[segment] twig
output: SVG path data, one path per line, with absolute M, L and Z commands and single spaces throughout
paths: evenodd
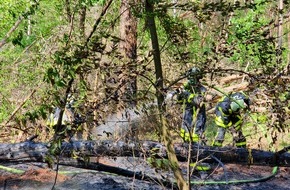
M 56 183 L 57 181 L 59 170 L 59 156 L 57 156 L 56 170 L 56 174 L 54 179 L 54 183 L 51 189 L 54 190 L 55 188 Z
M 249 66 L 250 63 L 249 60 L 245 68 L 244 72 L 246 72 Z M 242 80 L 243 83 L 245 79 L 245 75 L 244 73 Z
M 17 20 L 13 26 L 8 32 L 5 36 L 0 42 L 0 50 L 7 42 L 7 40 L 11 35 L 17 28 L 23 20 L 25 18 L 22 16 L 20 16 L 18 20 Z
M 228 181 L 227 170 L 224 164 L 217 158 L 213 155 L 210 155 L 211 158 L 215 160 L 220 164 L 218 165 L 221 165 L 224 171 L 224 175 L 227 183 L 229 180 Z
M 31 93 L 27 96 L 21 104 L 15 109 L 7 120 L 7 121 L 2 124 L 1 125 L 1 126 L 5 126 L 7 125 L 10 120 L 11 122 L 11 120 L 20 109 L 22 106 L 23 108 L 23 106 L 30 98 L 36 91 L 34 88 Z
M 160 181 L 165 187 L 169 187 L 175 189 L 177 188 L 176 183 L 169 181 L 170 180 L 161 179 L 147 175 L 142 172 L 137 172 L 128 170 L 118 167 L 111 166 L 99 163 L 87 163 L 83 161 L 79 160 L 77 162 L 75 161 L 66 162 L 66 163 L 61 162 L 60 165 L 65 165 L 72 166 L 78 168 L 82 168 L 86 169 L 102 171 L 119 175 L 127 177 L 134 177 L 135 179 L 149 181 Z
M 30 141 L 30 142 L 34 140 L 34 139 L 38 137 L 38 135 L 34 135 L 26 139 L 26 141 Z
M 189 187 L 190 190 L 191 188 L 191 182 L 190 184 L 191 178 L 190 180 L 191 174 L 190 170 L 191 168 L 190 164 L 191 160 L 191 146 L 192 144 L 191 139 L 192 139 L 190 134 L 189 150 L 188 152 L 187 167 L 187 179 Z M 197 161 L 198 159 L 198 157 L 199 153 L 197 156 Z M 199 152 L 199 147 L 198 150 Z
M 39 3 L 38 1 L 35 1 L 35 4 L 32 4 L 30 8 L 29 8 L 27 12 L 24 12 L 21 16 L 20 15 L 18 19 L 15 23 L 7 33 L 4 38 L 0 41 L 0 50 L 7 42 L 7 40 L 15 30 L 16 30 L 23 20 L 25 18 L 28 16 L 33 14 L 36 8 L 37 10 Z
M 114 0 L 110 0 L 107 4 L 102 11 L 100 16 L 99 17 L 96 21 L 93 27 L 93 29 L 87 39 L 85 45 L 86 46 L 90 40 L 94 32 L 96 31 L 97 27 L 105 14 L 106 14 L 107 11 L 113 1 Z
M 283 154 L 289 151 L 290 150 L 290 146 L 286 146 L 288 147 L 285 147 L 281 150 L 276 153 L 279 155 Z

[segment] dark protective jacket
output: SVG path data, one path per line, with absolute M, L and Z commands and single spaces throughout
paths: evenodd
M 240 115 L 240 113 L 243 108 L 241 107 L 234 111 L 232 110 L 231 105 L 231 104 L 235 102 L 235 100 L 240 99 L 244 101 L 246 107 L 249 108 L 250 100 L 248 96 L 241 92 L 237 92 L 230 95 L 231 96 L 226 96 L 221 99 L 218 103 L 215 110 L 216 117 L 215 119 L 215 123 L 220 127 L 227 128 L 233 125 L 239 126 L 237 125 L 241 124 L 242 119 Z
M 184 108 L 183 118 L 181 132 L 181 137 L 185 139 L 185 140 L 189 142 L 190 136 L 192 137 L 192 141 L 195 142 L 199 141 L 199 140 L 203 133 L 205 129 L 206 117 L 206 113 L 205 106 L 203 102 L 205 91 L 206 93 L 206 88 L 199 83 L 200 82 L 193 83 L 189 80 L 188 82 L 184 84 L 184 88 L 182 92 L 178 94 L 177 99 L 179 103 L 183 104 Z M 194 127 L 194 118 L 196 115 L 196 122 Z M 196 113 L 197 109 L 199 111 Z
M 241 92 L 237 92 L 230 95 L 231 96 L 226 96 L 221 99 L 218 103 L 216 107 L 215 114 L 216 114 L 215 121 L 216 125 L 220 128 L 218 128 L 218 132 L 213 143 L 213 146 L 222 146 L 223 141 L 224 141 L 226 130 L 229 129 L 233 136 L 233 140 L 235 144 L 235 146 L 240 147 L 246 147 L 246 139 L 242 132 L 241 125 L 242 127 L 243 118 L 241 115 L 241 110 L 246 108 L 248 109 L 250 104 L 250 100 L 248 96 Z

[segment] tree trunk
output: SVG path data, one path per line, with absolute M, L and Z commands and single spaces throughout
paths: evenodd
M 120 45 L 120 49 L 126 63 L 125 70 L 121 71 L 123 72 L 120 79 L 122 84 L 124 84 L 121 89 L 121 93 L 122 99 L 125 103 L 125 107 L 134 108 L 137 104 L 136 100 L 137 86 L 136 72 L 137 68 L 136 62 L 137 54 L 137 18 L 132 14 L 132 10 L 136 0 L 122 0 L 120 8 L 120 39 L 121 37 Z
M 71 10 L 71 4 L 70 0 L 65 0 L 65 7 L 67 18 L 67 20 L 70 24 L 72 15 Z
M 79 12 L 79 17 L 80 15 L 79 20 L 79 27 L 81 38 L 82 39 L 86 39 L 85 33 L 85 29 L 86 13 L 86 6 L 84 5 L 82 5 Z
M 133 156 L 138 157 L 150 156 L 154 149 L 154 155 L 163 158 L 167 158 L 166 146 L 165 146 L 158 142 L 152 141 L 145 141 L 133 143 L 127 143 L 120 141 L 116 142 L 108 140 L 106 141 L 86 141 L 64 142 L 61 147 L 62 151 L 62 158 L 70 158 L 72 154 L 87 157 L 129 157 Z M 288 153 L 290 146 L 276 153 L 267 151 L 252 149 L 250 150 L 241 148 L 227 147 L 220 147 L 200 146 L 192 145 L 191 150 L 192 159 L 202 159 L 206 158 L 209 163 L 217 161 L 212 156 L 219 159 L 223 163 L 251 164 L 254 165 L 268 165 L 272 166 L 276 165 L 288 167 L 290 166 L 290 153 Z M 48 154 L 49 144 L 45 143 L 38 143 L 31 141 L 26 141 L 26 142 L 11 144 L 0 144 L 0 162 L 17 161 L 43 161 Z M 179 161 L 186 161 L 189 149 L 188 144 L 176 143 L 178 144 L 174 144 L 174 150 Z
M 156 80 L 155 84 L 157 101 L 160 117 L 161 125 L 160 123 L 161 129 L 162 139 L 165 144 L 166 150 L 168 154 L 168 157 L 171 168 L 177 181 L 178 186 L 180 190 L 185 190 L 189 189 L 189 187 L 185 180 L 181 171 L 178 165 L 178 161 L 176 156 L 174 150 L 172 139 L 169 132 L 167 118 L 163 114 L 166 110 L 164 102 L 163 87 L 163 77 L 161 59 L 157 33 L 154 15 L 154 5 L 151 0 L 146 0 L 145 5 L 146 17 L 149 30 L 151 39 L 152 48 L 155 70 Z
M 121 39 L 120 44 L 120 48 L 123 54 L 124 55 L 128 58 L 134 60 L 137 58 L 137 18 L 132 15 L 132 10 L 135 2 L 134 1 L 136 0 L 122 0 L 120 8 L 120 35 Z
M 151 39 L 153 57 L 154 61 L 156 81 L 156 93 L 158 105 L 159 109 L 163 109 L 161 108 L 162 106 L 164 101 L 164 97 L 162 93 L 163 85 L 163 77 L 161 59 L 159 45 L 156 27 L 154 16 L 153 4 L 152 4 L 150 0 L 146 0 L 146 7 L 145 5 L 146 11 L 146 16 L 148 27 L 150 33 Z
M 279 67 L 282 62 L 282 55 L 283 39 L 283 13 L 282 15 L 283 7 L 283 0 L 278 0 L 278 9 L 279 13 L 278 11 L 279 16 L 278 23 L 278 35 L 277 52 L 277 68 L 279 68 Z

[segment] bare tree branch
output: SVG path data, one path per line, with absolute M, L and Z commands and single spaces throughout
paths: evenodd
M 96 31 L 97 27 L 105 14 L 106 14 L 107 11 L 113 1 L 114 0 L 110 0 L 107 4 L 102 11 L 100 16 L 99 17 L 96 21 L 93 27 L 93 29 L 87 39 L 86 42 L 85 47 L 87 44 L 90 40 L 94 32 Z
M 17 20 L 13 26 L 8 32 L 5 36 L 0 42 L 0 50 L 7 42 L 7 40 L 11 35 L 18 27 L 23 20 L 25 18 L 22 16 L 20 16 L 18 20 Z
M 6 126 L 8 124 L 18 111 L 20 109 L 22 108 L 20 107 L 24 107 L 23 106 L 30 98 L 36 91 L 35 88 L 22 102 L 12 113 L 8 119 L 4 122 L 0 126 Z
M 8 32 L 5 36 L 0 42 L 0 50 L 7 42 L 7 40 L 18 27 L 24 19 L 24 18 L 28 17 L 28 16 L 33 14 L 35 9 L 37 9 L 37 8 L 39 4 L 40 3 L 36 0 L 34 4 L 32 4 L 30 8 L 29 7 L 28 11 L 24 12 L 18 19 Z

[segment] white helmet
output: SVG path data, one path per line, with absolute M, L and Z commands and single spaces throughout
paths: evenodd
M 230 105 L 231 109 L 233 112 L 237 112 L 239 109 L 243 109 L 249 106 L 249 99 L 245 94 L 241 92 L 236 92 L 238 93 L 235 93 L 230 96 L 231 100 L 232 101 Z

